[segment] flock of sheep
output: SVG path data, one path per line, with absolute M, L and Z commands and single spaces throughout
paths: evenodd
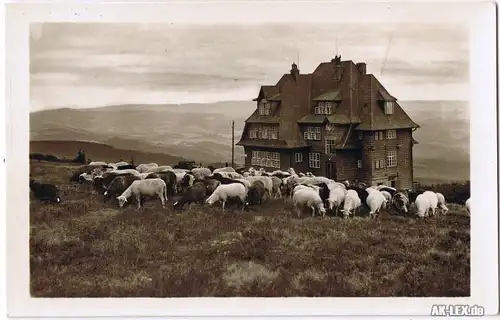
M 159 166 L 155 163 L 132 165 L 125 162 L 113 163 L 93 162 L 78 169 L 71 177 L 70 181 L 92 184 L 97 193 L 104 197 L 104 201 L 116 200 L 119 207 L 123 207 L 129 200 L 136 201 L 138 210 L 147 198 L 159 198 L 164 208 L 168 197 L 177 197 L 173 209 L 180 210 L 187 204 L 195 203 L 212 205 L 217 202 L 221 202 L 223 212 L 227 201 L 233 199 L 240 203 L 242 212 L 246 207 L 257 205 L 270 198 L 291 198 L 299 216 L 305 211 L 311 211 L 313 216 L 317 213 L 323 216 L 329 211 L 343 215 L 346 219 L 365 207 L 369 208 L 369 217 L 376 217 L 382 208 L 399 214 L 407 214 L 412 211 L 420 217 L 432 216 L 440 210 L 445 215 L 448 210 L 444 196 L 440 193 L 421 190 L 417 191 L 401 190 L 382 185 L 368 187 L 365 183 L 337 182 L 326 177 L 314 176 L 310 173 L 298 174 L 291 168 L 287 171 L 268 172 L 251 168 L 244 172 L 227 167 L 212 170 L 201 167 L 190 169 L 175 169 L 170 166 Z M 57 187 L 49 184 L 42 184 L 30 179 L 30 188 L 38 199 L 61 203 Z M 466 202 L 467 211 L 470 215 L 470 197 Z

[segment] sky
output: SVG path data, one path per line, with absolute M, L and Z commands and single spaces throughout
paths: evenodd
M 382 82 L 389 92 L 400 100 L 469 100 L 469 52 L 468 29 L 458 24 L 348 24 L 307 24 L 301 23 L 244 25 L 240 24 L 197 25 L 184 23 L 143 24 L 139 23 L 36 23 L 30 27 L 30 81 L 31 111 L 65 107 L 84 108 L 118 104 L 209 103 L 220 101 L 241 101 L 255 98 L 261 85 L 274 85 L 284 73 L 289 72 L 292 62 L 297 62 L 301 73 L 311 73 L 319 63 L 331 60 L 336 53 L 342 54 L 342 59 L 367 62 L 367 72 L 372 73 Z

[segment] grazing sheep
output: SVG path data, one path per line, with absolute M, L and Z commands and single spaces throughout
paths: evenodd
M 278 178 L 283 179 L 290 176 L 290 173 L 288 172 L 283 171 L 279 170 L 275 170 L 277 171 L 273 171 L 270 175 Z
M 86 181 L 87 182 L 93 182 L 94 178 L 91 174 L 85 173 L 81 173 L 79 177 L 78 182 L 81 183 Z
M 226 185 L 227 184 L 239 183 L 245 186 L 246 188 L 246 184 L 238 180 L 233 179 L 225 177 L 220 173 L 215 173 L 209 178 L 217 180 L 222 184 Z
M 194 168 L 191 170 L 191 174 L 195 177 L 196 180 L 202 180 L 206 177 L 210 176 L 212 173 L 210 169 L 208 168 L 201 167 L 199 168 Z
M 218 174 L 226 178 L 235 179 L 240 179 L 244 178 L 243 175 L 240 174 L 235 172 L 218 172 L 215 174 Z
M 261 204 L 265 194 L 265 188 L 264 184 L 260 181 L 255 181 L 250 187 L 248 190 L 247 199 L 247 206 L 255 205 L 257 204 Z
M 185 192 L 182 196 L 178 201 L 174 203 L 174 209 L 182 210 L 185 204 L 189 204 L 198 202 L 202 206 L 205 199 L 207 189 L 204 183 L 198 181 L 192 185 L 187 188 Z
M 308 208 L 312 210 L 312 216 L 314 217 L 317 210 L 323 217 L 326 213 L 323 202 L 319 195 L 315 190 L 309 189 L 302 189 L 294 192 L 293 198 L 293 202 L 295 207 L 297 211 L 297 216 L 300 217 L 303 209 Z
M 387 201 L 384 195 L 379 191 L 375 189 L 367 188 L 369 194 L 367 198 L 367 204 L 370 209 L 370 210 L 369 214 L 370 218 L 374 218 L 378 216 L 380 210 L 386 205 Z
M 301 184 L 299 184 L 293 188 L 292 195 L 291 195 L 293 199 L 293 195 L 298 191 L 303 190 L 312 190 L 316 192 L 319 196 L 320 188 L 320 187 L 315 185 Z
M 129 174 L 136 175 L 134 176 L 140 177 L 140 172 L 134 169 L 131 169 L 119 170 L 118 169 L 116 170 L 109 171 L 109 174 L 114 174 L 118 175 Z
M 114 166 L 118 167 L 122 166 L 126 166 L 130 165 L 130 164 L 124 161 L 119 161 L 121 162 L 114 163 Z
M 234 168 L 230 167 L 222 167 L 224 168 L 220 168 L 213 170 L 213 173 L 224 172 L 236 172 Z
M 243 178 L 237 178 L 239 179 L 234 179 L 234 180 L 242 183 L 248 188 L 250 188 L 252 184 L 247 180 Z
M 390 193 L 387 191 L 383 190 L 379 192 L 385 197 L 386 201 L 385 203 L 384 201 L 383 208 L 387 207 L 386 206 L 386 204 L 388 204 L 392 203 L 392 197 L 391 193 Z
M 426 191 L 421 195 L 428 197 L 429 201 L 429 216 L 434 216 L 435 213 L 439 202 L 436 193 L 435 193 L 431 191 Z
M 180 189 L 182 190 L 186 190 L 194 184 L 195 179 L 194 175 L 187 173 L 186 172 L 180 182 Z
M 166 184 L 167 188 L 167 195 L 169 196 L 173 196 L 176 194 L 177 182 L 177 177 L 175 173 L 171 171 L 167 171 L 163 172 L 159 172 L 153 175 L 151 174 L 147 176 L 146 180 L 152 179 L 159 178 L 163 180 Z
M 106 188 L 105 186 L 105 190 L 103 194 L 104 196 L 104 201 L 106 201 L 112 198 L 122 194 L 133 182 L 137 180 L 142 180 L 138 177 L 133 175 L 124 175 L 119 176 L 116 176 Z
M 413 192 L 413 191 L 408 192 L 408 196 L 410 204 L 415 202 L 418 195 L 423 194 L 424 192 L 424 190 L 417 190 Z
M 348 189 L 345 195 L 343 209 L 341 210 L 342 214 L 343 212 L 344 218 L 348 218 L 350 214 L 354 215 L 354 214 L 362 204 L 362 201 L 359 196 L 355 189 Z
M 465 203 L 465 207 L 468 214 L 470 215 L 471 213 L 471 198 L 468 198 Z
M 395 193 L 392 199 L 392 204 L 393 206 L 396 210 L 398 212 L 407 214 L 409 211 L 409 206 L 410 204 L 408 196 L 403 192 L 398 192 L 396 193 Z
M 266 189 L 266 194 L 270 197 L 271 197 L 273 189 L 273 182 L 271 178 L 272 177 L 264 176 L 252 176 L 244 178 L 247 180 L 251 183 L 252 183 L 256 181 L 261 181 L 264 185 Z
M 241 212 L 243 211 L 246 203 L 247 189 L 242 183 L 232 183 L 230 184 L 223 184 L 219 185 L 213 193 L 207 198 L 206 202 L 210 205 L 218 201 L 222 201 L 222 211 L 224 212 L 225 208 L 225 204 L 228 198 L 239 198 L 242 204 Z
M 449 209 L 447 208 L 445 199 L 443 195 L 444 194 L 439 193 L 435 193 L 437 197 L 438 201 L 438 209 L 440 209 L 443 215 L 446 215 L 448 213 Z
M 428 216 L 428 212 L 430 209 L 430 200 L 428 196 L 423 194 L 419 194 L 416 199 L 415 201 L 415 205 L 417 210 L 416 214 L 421 218 Z
M 348 190 L 352 190 L 356 191 L 357 194 L 360 199 L 362 204 L 367 206 L 367 204 L 366 200 L 368 196 L 368 194 L 367 190 L 359 186 L 353 185 L 355 184 L 350 184 L 347 188 Z
M 212 194 L 221 183 L 221 182 L 215 179 L 209 178 L 205 178 L 203 181 L 206 187 L 206 195 L 209 196 Z
M 329 192 L 329 196 L 327 200 L 329 209 L 335 212 L 336 216 L 337 215 L 345 198 L 346 192 L 346 188 L 337 187 L 336 188 L 330 189 Z
M 132 182 L 132 183 L 121 195 L 116 198 L 118 201 L 120 209 L 124 205 L 131 196 L 135 197 L 138 205 L 138 209 L 142 208 L 141 207 L 141 196 L 158 196 L 162 203 L 162 207 L 165 208 L 165 202 L 168 198 L 167 197 L 167 188 L 165 182 L 161 179 L 156 178 L 156 179 L 137 180 Z
M 277 198 L 282 198 L 281 190 L 283 185 L 283 181 L 278 177 L 273 175 L 273 176 L 270 177 L 272 181 L 272 192 L 274 197 Z
M 36 199 L 43 201 L 49 201 L 55 203 L 60 203 L 61 199 L 59 195 L 59 191 L 55 185 L 51 184 L 44 184 L 37 182 L 34 180 L 30 178 L 29 183 L 30 190 L 32 191 Z
M 320 197 L 325 204 L 328 199 L 330 194 L 330 189 L 329 189 L 327 184 L 325 183 L 315 183 L 314 185 L 318 186 L 319 188 L 319 193 Z

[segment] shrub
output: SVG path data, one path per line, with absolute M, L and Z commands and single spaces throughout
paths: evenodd
M 428 190 L 436 192 L 442 193 L 448 203 L 465 204 L 465 202 L 470 196 L 470 180 L 463 182 L 446 183 L 429 185 L 421 185 L 420 189 L 424 190 Z

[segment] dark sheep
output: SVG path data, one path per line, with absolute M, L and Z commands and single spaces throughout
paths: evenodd
M 194 182 L 195 179 L 193 175 L 189 173 L 186 173 L 182 179 L 180 183 L 180 189 L 182 190 L 186 190 L 191 186 L 195 183 Z
M 104 193 L 104 200 L 106 201 L 110 199 L 115 199 L 116 197 L 121 195 L 132 183 L 137 180 L 142 180 L 138 177 L 133 175 L 119 175 L 121 176 L 116 176 L 110 183 L 108 187 L 104 188 L 107 190 Z
M 103 178 L 99 177 L 95 177 L 93 181 L 93 185 L 94 189 L 97 193 L 103 195 L 106 190 L 106 189 L 103 182 Z
M 402 191 L 398 192 L 396 192 L 392 198 L 392 206 L 397 212 L 404 213 L 408 213 L 409 209 L 409 203 L 410 205 L 409 199 L 406 192 Z
M 198 202 L 199 204 L 203 205 L 206 195 L 207 188 L 203 182 L 195 182 L 192 186 L 188 187 L 182 196 L 174 205 L 174 209 L 178 210 L 182 210 L 185 204 L 189 204 Z
M 134 169 L 136 169 L 136 166 L 131 164 L 127 164 L 129 165 L 125 165 L 119 166 L 118 165 L 117 170 Z
M 133 175 L 129 173 L 123 174 L 119 174 L 106 172 L 101 176 L 103 177 L 95 177 L 93 183 L 94 188 L 97 192 L 97 193 L 102 195 L 106 190 L 114 179 L 119 176 L 123 177 L 124 176 L 131 176 Z
M 324 203 L 325 202 L 328 200 L 330 191 L 326 183 L 322 182 L 321 183 L 317 183 L 313 185 L 320 187 L 319 192 L 320 197 Z
M 350 185 L 346 188 L 349 189 L 354 190 L 357 192 L 362 204 L 366 206 L 368 206 L 367 205 L 366 201 L 368 196 L 368 192 L 364 188 L 354 185 Z
M 61 199 L 57 187 L 52 184 L 45 184 L 39 183 L 32 179 L 30 179 L 29 182 L 30 189 L 33 193 L 36 199 L 44 201 L 49 201 L 55 203 L 60 203 Z
M 177 178 L 174 172 L 170 171 L 167 171 L 163 172 L 159 172 L 155 174 L 157 174 L 157 178 L 161 178 L 165 183 L 167 187 L 167 196 L 174 196 L 176 193 Z M 146 179 L 152 179 L 150 176 L 152 175 L 148 175 Z
M 212 175 L 211 178 L 218 180 L 221 184 L 225 184 L 238 183 L 245 185 L 243 182 L 229 178 L 227 178 L 223 176 L 219 173 L 216 173 Z
M 262 201 L 264 197 L 266 189 L 265 188 L 264 184 L 260 181 L 255 181 L 251 186 L 248 191 L 246 200 L 247 204 L 245 205 L 249 206 L 258 204 L 262 204 Z
M 414 203 L 418 195 L 422 194 L 426 191 L 424 190 L 415 190 L 417 191 L 412 191 L 408 192 L 408 196 L 410 203 Z
M 210 178 L 206 177 L 203 181 L 206 187 L 206 195 L 209 196 L 210 196 L 221 183 L 221 182 L 215 179 Z

